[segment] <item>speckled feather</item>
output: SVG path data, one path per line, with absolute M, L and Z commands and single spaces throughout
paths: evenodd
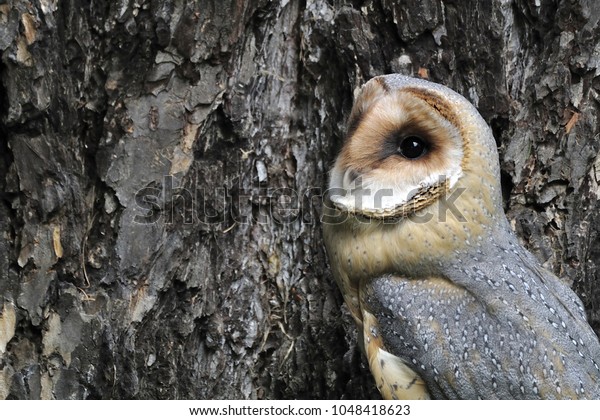
M 426 382 L 431 396 L 436 398 L 485 399 L 598 399 L 600 395 L 598 362 L 600 358 L 597 339 L 587 322 L 580 299 L 560 280 L 542 269 L 530 254 L 514 241 L 508 240 L 501 235 L 487 237 L 477 244 L 474 251 L 456 253 L 456 260 L 440 269 L 440 276 L 426 279 L 411 279 L 390 275 L 374 279 L 366 284 L 364 308 L 377 319 L 381 341 Z
M 600 398 L 599 377 L 600 343 L 586 320 L 581 301 L 567 285 L 545 269 L 518 242 L 502 210 L 497 149 L 491 131 L 477 111 L 466 99 L 444 86 L 395 74 L 374 78 L 361 89 L 350 117 L 348 136 L 331 172 L 330 188 L 346 195 L 340 199 L 333 197 L 325 205 L 323 231 L 332 271 L 361 333 L 363 347 L 381 394 L 386 398 Z M 426 160 L 408 161 L 381 153 L 389 148 L 389 136 L 417 131 L 435 143 Z M 398 193 L 382 209 L 374 199 L 355 206 L 352 200 L 362 187 L 347 182 L 356 179 L 364 180 L 369 188 L 389 188 Z M 411 198 L 426 202 L 426 206 L 415 206 Z M 438 177 L 444 189 L 431 183 Z M 397 207 L 404 211 L 389 217 Z M 405 193 L 411 189 L 419 190 L 415 195 Z M 413 204 L 414 214 L 405 213 Z

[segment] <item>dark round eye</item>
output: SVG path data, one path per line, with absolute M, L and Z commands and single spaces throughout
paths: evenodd
M 426 142 L 420 137 L 416 136 L 409 136 L 400 140 L 398 148 L 398 153 L 404 157 L 408 159 L 417 159 L 421 157 L 426 154 L 428 150 L 428 146 Z

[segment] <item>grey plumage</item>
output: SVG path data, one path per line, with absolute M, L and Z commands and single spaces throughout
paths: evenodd
M 600 398 L 600 347 L 598 339 L 588 324 L 581 300 L 561 280 L 540 266 L 533 256 L 520 245 L 506 226 L 480 239 L 472 248 L 456 252 L 453 260 L 428 273 L 428 278 L 448 279 L 435 281 L 386 274 L 369 282 L 364 304 L 379 322 L 379 333 L 391 352 L 402 359 L 424 379 L 433 398 L 488 399 L 529 399 Z

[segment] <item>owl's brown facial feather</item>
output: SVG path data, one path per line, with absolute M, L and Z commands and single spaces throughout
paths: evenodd
M 398 91 L 387 92 L 377 82 L 366 86 L 361 93 L 351 114 L 349 133 L 332 172 L 330 187 L 344 193 L 332 196 L 332 201 L 341 208 L 354 213 L 363 213 L 372 216 L 378 214 L 387 215 L 396 208 L 411 205 L 410 200 L 422 191 L 431 190 L 432 186 L 443 184 L 448 180 L 453 184 L 461 175 L 461 162 L 463 153 L 459 130 L 425 100 L 411 92 Z

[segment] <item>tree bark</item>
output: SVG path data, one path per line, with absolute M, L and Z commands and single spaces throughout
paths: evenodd
M 0 0 L 0 296 L 0 398 L 378 398 L 375 387 L 356 343 L 355 328 L 329 272 L 321 238 L 320 207 L 329 168 L 343 138 L 354 89 L 375 75 L 394 72 L 429 78 L 459 91 L 475 104 L 494 131 L 500 150 L 507 215 L 521 239 L 550 269 L 569 280 L 585 303 L 592 326 L 600 332 L 600 177 L 599 138 L 600 12 L 592 0 L 497 0 L 475 3 L 452 0 L 308 1 L 59 0 Z

